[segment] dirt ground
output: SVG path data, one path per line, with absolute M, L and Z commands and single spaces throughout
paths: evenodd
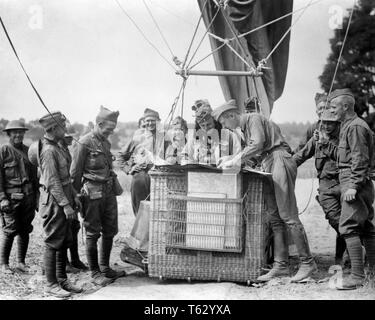
M 104 288 L 95 287 L 90 281 L 89 272 L 83 272 L 76 274 L 69 274 L 70 280 L 74 283 L 81 284 L 85 289 L 84 293 L 75 295 L 70 299 L 79 300 L 152 300 L 156 299 L 165 300 L 181 299 L 188 300 L 248 300 L 292 300 L 355 300 L 359 299 L 370 300 L 375 300 L 375 289 L 372 282 L 360 289 L 352 291 L 340 291 L 330 288 L 328 268 L 334 264 L 334 253 L 335 233 L 329 226 L 320 207 L 314 199 L 317 187 L 317 181 L 309 179 L 297 179 L 296 192 L 300 212 L 308 205 L 307 209 L 301 214 L 301 219 L 306 229 L 312 251 L 320 271 L 308 282 L 303 284 L 291 284 L 289 278 L 278 279 L 260 287 L 248 286 L 242 284 L 226 282 L 200 282 L 194 281 L 190 283 L 184 280 L 160 280 L 146 277 L 141 269 L 122 262 L 120 256 L 123 241 L 130 231 L 134 218 L 131 210 L 129 194 L 119 197 L 119 233 L 116 237 L 111 257 L 113 268 L 125 270 L 129 276 L 117 280 L 112 284 Z M 33 300 L 37 299 L 56 300 L 43 294 L 44 278 L 41 273 L 43 244 L 41 224 L 41 219 L 37 216 L 34 222 L 34 231 L 31 236 L 27 262 L 30 267 L 28 274 L 21 274 L 16 272 L 12 275 L 0 274 L 0 300 Z M 80 251 L 82 260 L 86 262 L 83 243 L 80 232 Z M 11 266 L 15 264 L 15 248 L 13 248 L 10 262 Z M 308 202 L 311 190 L 314 190 L 310 201 Z M 296 266 L 294 262 L 292 268 Z

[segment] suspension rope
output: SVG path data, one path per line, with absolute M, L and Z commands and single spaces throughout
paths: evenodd
M 161 36 L 164 42 L 168 48 L 172 57 L 175 57 L 175 55 L 172 50 L 166 39 L 166 38 L 163 33 L 156 20 L 147 4 L 145 0 L 142 0 L 147 10 L 153 21 Z
M 341 58 L 343 50 L 347 37 L 349 31 L 352 18 L 356 2 L 356 0 L 354 0 L 353 5 L 349 18 L 348 23 L 343 41 L 339 54 L 338 60 L 337 61 L 335 70 L 331 83 L 330 87 L 325 104 L 323 111 L 327 110 L 328 104 L 328 98 L 332 90 L 335 78 L 337 73 Z M 312 190 L 313 186 L 312 185 L 311 190 L 310 197 L 305 209 L 299 214 L 301 214 L 306 210 L 309 205 L 311 198 Z M 320 121 L 319 125 L 318 130 L 321 131 L 322 121 Z M 317 149 L 316 147 L 315 150 L 314 156 L 316 157 Z
M 187 24 L 194 27 L 195 25 L 187 20 L 181 16 L 176 14 L 168 9 L 161 5 L 156 1 L 152 0 L 148 0 L 151 2 L 156 6 L 160 8 L 169 14 L 173 16 L 178 19 L 180 20 L 178 21 L 183 21 Z
M 210 29 L 220 10 L 220 7 L 219 7 L 211 20 L 211 21 L 207 27 L 206 26 L 206 30 L 197 47 L 189 61 L 187 65 L 187 67 L 188 69 L 190 65 L 196 54 L 204 40 Z
M 184 89 L 184 84 L 186 81 L 186 79 L 185 78 L 181 86 L 178 94 L 175 98 L 173 103 L 172 104 L 171 109 L 165 120 L 164 125 L 167 123 L 169 117 L 171 117 L 170 121 L 169 121 L 168 125 L 170 125 L 171 121 L 173 120 L 173 116 L 177 105 L 180 98 L 181 94 Z
M 223 44 L 218 47 L 215 49 L 210 53 L 197 62 L 192 66 L 187 70 L 189 70 L 193 69 L 196 66 L 205 60 L 212 55 L 218 51 L 226 45 L 224 42 Z
M 299 16 L 296 19 L 291 25 L 278 42 L 274 47 L 269 53 L 265 59 L 261 60 L 262 61 L 263 61 L 265 65 L 266 63 L 269 59 L 271 56 L 283 41 L 288 34 L 289 34 L 291 30 L 299 20 L 306 11 L 308 7 L 309 6 L 306 6 Z M 309 4 L 310 6 L 313 0 L 310 0 Z
M 324 0 L 317 0 L 313 2 L 306 6 L 296 10 L 288 13 L 271 21 L 264 24 L 251 30 L 237 36 L 239 37 L 237 38 L 241 38 L 246 36 L 263 28 L 267 26 L 277 22 L 291 15 L 293 15 L 298 12 L 303 10 L 307 7 L 309 7 L 313 5 L 322 1 Z M 231 41 L 235 40 L 235 36 L 234 38 L 229 39 L 229 41 Z
M 53 116 L 53 115 L 43 100 L 41 96 L 33 83 L 24 66 L 20 58 L 19 57 L 14 45 L 11 39 L 4 23 L 0 15 L 0 22 L 10 45 L 14 54 L 15 54 L 16 58 L 18 61 L 28 81 L 37 97 L 44 108 L 52 118 L 55 121 L 56 125 L 65 130 L 67 129 Z M 77 139 L 72 136 L 72 140 L 73 140 L 77 143 L 82 145 Z M 86 147 L 92 151 L 95 151 L 92 149 L 89 146 L 83 145 Z
M 155 45 L 150 41 L 142 30 L 137 24 L 135 21 L 126 11 L 121 5 L 118 0 L 114 0 L 122 11 L 128 18 L 133 24 L 141 34 L 146 41 L 150 44 L 163 60 L 167 62 L 171 67 L 172 69 L 176 71 L 175 67 L 171 64 L 167 58 L 163 56 L 163 55 Z
M 224 9 L 223 9 L 221 5 L 219 8 L 220 8 L 222 15 L 228 26 L 231 32 L 234 36 L 233 40 L 234 39 L 236 39 L 236 41 L 241 50 L 244 57 L 247 55 L 245 50 L 241 43 L 237 33 L 236 32 L 233 28 L 232 24 L 231 24 L 226 15 L 226 13 Z M 228 43 L 229 45 L 229 42 Z
M 185 66 L 189 55 L 190 53 L 191 48 L 196 35 L 201 21 L 203 16 L 203 12 L 207 5 L 208 1 L 209 0 L 206 0 L 203 7 L 201 11 L 201 13 L 194 31 L 194 33 L 190 43 L 184 60 L 182 64 L 182 68 L 183 70 Z

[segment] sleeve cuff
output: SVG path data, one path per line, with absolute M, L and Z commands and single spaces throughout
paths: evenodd
M 350 189 L 353 189 L 358 190 L 358 188 L 357 184 L 353 183 L 350 183 L 349 186 Z

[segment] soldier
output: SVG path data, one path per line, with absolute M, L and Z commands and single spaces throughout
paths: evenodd
M 3 131 L 6 132 L 10 142 L 0 147 L 0 208 L 2 220 L 2 237 L 0 247 L 1 271 L 5 273 L 13 273 L 9 266 L 9 258 L 14 238 L 17 234 L 17 242 L 18 246 L 17 255 L 17 269 L 22 272 L 27 272 L 25 260 L 29 242 L 29 235 L 33 229 L 32 222 L 35 215 L 38 185 L 36 167 L 29 162 L 27 154 L 29 148 L 23 144 L 24 134 L 27 129 L 23 121 L 14 120 L 9 122 Z
M 132 140 L 127 145 L 119 154 L 119 158 L 120 165 L 126 174 L 132 175 L 132 180 L 130 189 L 132 206 L 134 215 L 137 215 L 139 208 L 140 202 L 148 198 L 150 194 L 150 185 L 151 181 L 148 172 L 151 168 L 155 159 L 158 158 L 164 158 L 164 151 L 165 147 L 164 134 L 158 127 L 160 120 L 159 113 L 156 111 L 149 108 L 145 108 L 143 117 L 146 125 L 145 132 L 141 135 L 134 135 Z M 126 165 L 130 163 L 130 167 Z
M 69 248 L 71 261 L 67 260 L 67 272 L 76 272 L 80 270 L 86 271 L 88 268 L 80 259 L 78 249 L 78 235 L 80 228 L 80 223 L 78 219 L 71 220 L 72 236 L 72 243 Z M 71 164 L 71 154 L 69 148 L 73 143 L 74 136 L 77 137 L 78 135 L 72 127 L 70 127 L 66 130 L 68 131 L 65 135 L 63 139 L 59 141 L 59 145 L 65 152 L 65 156 L 67 157 L 67 161 Z
M 317 172 L 317 176 L 319 180 L 318 199 L 328 221 L 337 234 L 336 241 L 335 264 L 341 265 L 346 246 L 345 239 L 339 234 L 339 222 L 341 211 L 341 203 L 340 199 L 341 195 L 339 179 L 339 172 L 336 161 L 333 160 L 323 152 L 322 148 L 317 148 L 317 143 L 314 137 L 311 137 L 305 146 L 295 154 L 294 153 L 293 157 L 297 164 L 298 167 L 308 159 L 314 156 L 315 158 L 315 165 Z M 338 145 L 340 127 L 338 122 L 327 109 L 321 114 L 321 130 L 327 134 L 329 141 L 334 144 Z
M 39 208 L 39 212 L 43 222 L 45 247 L 44 258 L 44 268 L 47 282 L 46 293 L 63 298 L 70 296 L 71 293 L 78 293 L 82 292 L 82 288 L 74 285 L 68 280 L 66 272 L 66 263 L 67 249 L 71 244 L 72 238 L 70 221 L 77 218 L 77 210 L 80 210 L 81 204 L 71 183 L 69 172 L 70 162 L 67 158 L 63 149 L 59 146 L 58 142 L 63 139 L 66 131 L 65 117 L 61 112 L 57 111 L 40 118 L 39 122 L 45 130 L 45 134 L 41 142 L 41 148 L 39 156 L 39 165 L 41 173 L 40 182 L 41 186 L 40 191 Z M 29 151 L 29 160 L 34 158 Z
M 339 222 L 339 232 L 345 239 L 351 263 L 351 274 L 343 279 L 342 284 L 337 284 L 336 289 L 355 289 L 363 284 L 365 279 L 363 255 L 361 241 L 362 237 L 369 265 L 370 274 L 374 275 L 375 261 L 375 227 L 373 222 L 374 210 L 372 206 L 374 199 L 374 187 L 370 177 L 370 172 L 374 159 L 374 138 L 372 132 L 364 120 L 358 117 L 354 110 L 355 100 L 352 92 L 348 89 L 339 89 L 332 92 L 329 97 L 330 111 L 341 123 L 339 142 L 338 147 L 320 135 L 320 143 L 325 146 L 325 151 L 338 161 L 341 195 L 341 214 Z
M 105 286 L 118 278 L 126 275 L 124 271 L 115 271 L 110 266 L 110 256 L 113 242 L 113 238 L 118 232 L 118 211 L 116 195 L 120 195 L 122 191 L 112 166 L 113 156 L 110 151 L 111 145 L 107 138 L 113 133 L 116 126 L 119 112 L 113 112 L 108 109 L 101 106 L 100 111 L 96 118 L 96 124 L 93 131 L 80 138 L 79 143 L 75 143 L 72 157 L 71 176 L 75 190 L 80 190 L 83 197 L 83 209 L 82 213 L 86 232 L 86 254 L 93 283 L 101 286 Z M 101 236 L 100 261 L 98 261 L 97 241 Z
M 258 281 L 268 281 L 272 278 L 289 275 L 287 235 L 286 223 L 290 228 L 294 242 L 297 247 L 301 263 L 298 271 L 290 281 L 298 282 L 307 278 L 318 269 L 310 251 L 308 241 L 304 228 L 299 218 L 294 190 L 297 171 L 296 164 L 291 155 L 290 147 L 285 141 L 278 126 L 261 115 L 256 113 L 245 114 L 241 115 L 234 99 L 230 101 L 215 109 L 213 113 L 215 118 L 226 128 L 233 130 L 240 128 L 244 144 L 243 150 L 234 156 L 226 156 L 219 159 L 217 166 L 223 168 L 238 167 L 250 158 L 255 156 L 261 161 L 264 171 L 272 173 L 273 186 L 274 190 L 267 196 L 267 204 L 269 208 L 269 218 L 274 236 L 274 264 L 272 269 L 266 274 L 259 277 Z
M 309 126 L 306 132 L 304 137 L 302 138 L 294 152 L 295 153 L 302 149 L 315 133 L 313 132 L 319 128 L 320 120 L 319 120 Z M 320 119 L 321 115 L 326 106 L 327 96 L 325 93 L 316 93 L 315 98 L 316 109 L 316 113 L 318 117 L 318 119 Z

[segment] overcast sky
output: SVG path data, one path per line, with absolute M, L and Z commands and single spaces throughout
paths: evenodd
M 21 59 L 49 109 L 63 111 L 71 121 L 86 123 L 95 118 L 101 104 L 111 109 L 120 111 L 119 121 L 137 121 L 146 106 L 159 110 L 162 120 L 166 117 L 181 85 L 181 79 L 147 42 L 113 0 L 0 0 L 0 13 Z M 313 121 L 315 117 L 313 97 L 317 91 L 321 91 L 318 79 L 329 53 L 329 43 L 340 7 L 345 10 L 353 5 L 353 0 L 324 0 L 308 8 L 293 28 L 291 34 L 289 64 L 285 89 L 282 96 L 275 104 L 271 118 L 277 122 L 295 121 L 300 122 Z M 0 118 L 13 119 L 23 117 L 27 120 L 37 119 L 46 113 L 27 81 L 1 28 L 0 30 Z M 183 60 L 200 14 L 196 0 L 145 0 L 159 24 L 174 55 Z M 188 81 L 185 93 L 185 117 L 192 122 L 191 105 L 197 98 L 207 98 L 214 107 L 224 101 L 218 79 L 214 77 L 192 77 Z M 118 0 L 147 36 L 170 62 L 171 55 L 141 0 Z M 207 38 L 195 57 L 199 60 L 211 51 Z M 207 59 L 198 68 L 204 70 L 214 70 L 213 59 Z M 294 0 L 294 10 L 308 4 L 311 0 Z M 203 24 L 199 30 L 199 36 L 204 34 Z

